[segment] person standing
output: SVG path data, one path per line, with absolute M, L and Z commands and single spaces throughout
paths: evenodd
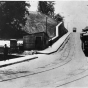
M 4 50 L 4 59 L 6 59 L 8 55 L 8 48 L 6 44 L 5 43 Z

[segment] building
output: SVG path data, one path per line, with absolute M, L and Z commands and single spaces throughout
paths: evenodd
M 49 37 L 47 34 L 48 33 L 42 32 L 37 32 L 39 33 L 35 33 L 27 35 L 23 37 L 23 44 L 24 50 L 42 50 L 48 47 L 48 43 Z

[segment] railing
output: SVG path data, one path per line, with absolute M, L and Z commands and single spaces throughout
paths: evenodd
M 49 46 L 50 46 L 54 43 L 61 37 L 65 34 L 67 33 L 59 33 L 61 29 L 65 28 L 64 27 L 63 23 L 62 25 L 63 22 L 60 22 L 56 27 L 56 36 L 49 40 Z M 64 30 L 62 30 L 62 31 L 63 31 Z
M 63 23 L 61 21 L 56 27 L 56 36 L 51 39 L 53 40 L 58 37 L 59 37 L 59 33 L 58 35 L 59 31 L 59 28 L 58 30 L 59 26 Z

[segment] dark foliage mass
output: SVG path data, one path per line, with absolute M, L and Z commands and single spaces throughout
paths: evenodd
M 60 14 L 56 14 L 55 16 L 55 20 L 58 22 L 63 21 L 64 16 L 63 18 Z
M 48 15 L 52 15 L 53 12 L 54 14 L 54 1 L 39 1 L 38 7 L 38 11 L 44 14 Z
M 4 2 L 0 2 L 0 37 L 2 38 L 6 37 L 5 38 L 11 37 L 14 38 L 15 37 L 19 37 L 20 36 L 21 38 L 22 33 L 22 29 L 21 31 L 22 27 L 23 26 L 24 26 L 27 19 L 26 20 L 25 14 L 28 14 L 28 11 L 26 7 L 28 7 L 26 6 L 30 7 L 30 4 L 28 4 L 24 1 L 2 1 Z

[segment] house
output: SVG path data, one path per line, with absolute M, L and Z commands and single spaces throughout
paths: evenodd
M 47 34 L 48 33 L 42 32 L 37 32 L 39 33 L 35 33 L 27 35 L 23 37 L 23 44 L 24 50 L 42 50 L 48 47 L 48 43 L 49 37 Z

